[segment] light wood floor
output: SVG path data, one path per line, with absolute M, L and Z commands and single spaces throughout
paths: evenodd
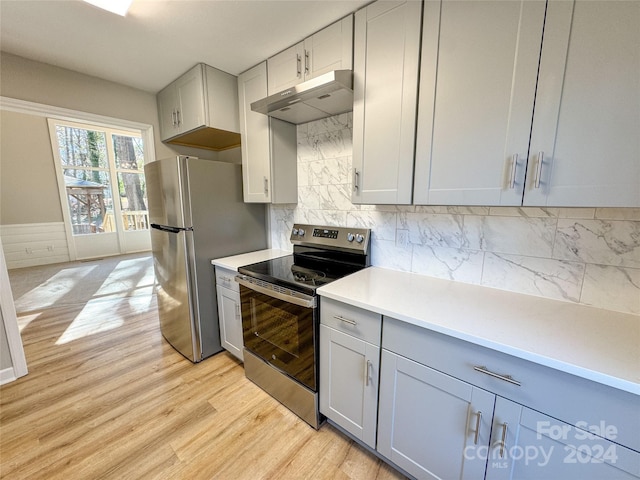
M 151 262 L 148 256 L 131 256 L 101 261 L 15 270 L 10 275 L 30 374 L 0 388 L 0 477 L 4 479 L 256 479 L 394 479 L 405 478 L 327 424 L 317 432 L 245 378 L 242 366 L 225 351 L 194 366 L 164 342 L 159 331 L 155 299 L 149 286 Z

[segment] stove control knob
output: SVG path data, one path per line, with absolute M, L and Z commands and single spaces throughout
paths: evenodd
M 355 237 L 353 233 L 349 233 L 348 232 L 347 237 L 348 242 L 353 242 L 353 241 Z
M 292 231 L 292 235 L 298 235 L 299 232 L 298 229 L 294 228 Z
M 298 235 L 300 236 L 304 236 L 305 234 L 305 230 L 303 229 L 299 229 L 298 231 Z
M 356 234 L 355 238 L 357 243 L 362 243 L 364 239 L 364 236 L 360 234 Z

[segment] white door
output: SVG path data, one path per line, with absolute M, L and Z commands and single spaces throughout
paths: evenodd
M 473 1 L 459 1 L 425 2 L 414 191 L 414 204 L 462 205 L 520 205 L 522 200 L 541 40 L 544 26 L 545 2 L 538 0 L 495 2 Z
M 524 200 L 526 206 L 640 207 L 640 1 L 594 1 L 590 0 L 562 1 L 549 1 L 547 11 L 530 151 L 529 169 Z
M 304 47 L 302 41 L 270 58 L 267 60 L 268 78 L 268 94 L 272 95 L 295 85 L 303 81 L 304 77 L 304 70 L 303 66 L 304 58 Z
M 140 131 L 129 131 L 50 119 L 49 125 L 58 181 L 59 191 L 62 204 L 71 259 L 85 259 L 150 250 L 150 240 L 145 181 L 143 172 L 144 160 L 144 147 Z
M 221 343 L 223 347 L 241 361 L 243 361 L 243 339 L 242 322 L 240 308 L 241 302 L 239 292 L 217 285 L 217 296 Z
M 486 462 L 486 451 L 488 447 L 495 396 L 491 393 L 383 349 L 382 353 L 380 387 L 378 435 L 378 451 L 393 462 L 419 479 L 475 480 L 484 478 Z
M 640 478 L 640 454 L 615 443 L 614 425 L 606 426 L 604 422 L 590 428 L 602 435 L 613 437 L 608 439 L 577 428 L 553 418 L 497 396 L 495 407 L 491 446 L 488 453 L 487 480 L 567 479 L 596 480 L 631 480 Z
M 410 204 L 412 199 L 415 129 L 417 103 L 421 16 L 421 2 L 411 1 L 402 2 L 376 2 L 355 13 L 354 40 L 353 176 L 352 203 L 357 204 Z
M 353 14 L 327 27 L 304 40 L 305 68 L 305 81 L 334 70 L 345 69 L 352 69 L 353 47 Z
M 267 203 L 271 201 L 269 186 L 271 180 L 270 157 L 270 148 L 269 117 L 251 110 L 251 103 L 266 97 L 267 93 L 267 62 L 263 62 L 238 76 L 238 88 L 243 176 L 243 193 L 245 202 L 262 203 Z
M 377 410 L 378 384 L 379 347 L 321 324 L 320 327 L 320 412 L 370 447 L 375 449 Z

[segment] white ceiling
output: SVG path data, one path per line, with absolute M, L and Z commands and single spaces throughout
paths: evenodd
M 155 93 L 197 63 L 202 62 L 232 74 L 236 75 L 371 1 L 364 0 L 134 0 L 126 17 L 110 14 L 80 0 L 0 0 L 0 47 L 2 51 L 98 77 Z

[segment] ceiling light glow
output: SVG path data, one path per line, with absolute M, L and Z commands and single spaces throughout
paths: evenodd
M 93 5 L 100 8 L 119 15 L 125 16 L 133 0 L 82 0 Z

